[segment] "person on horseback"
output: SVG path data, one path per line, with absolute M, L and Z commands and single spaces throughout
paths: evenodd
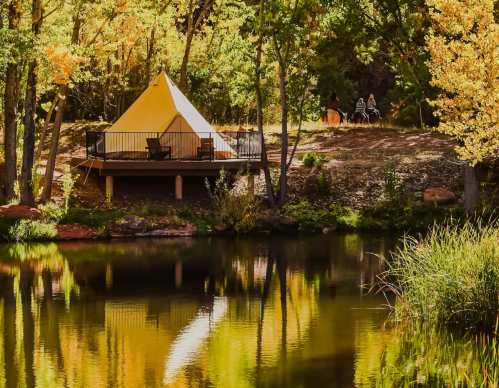
M 344 122 L 344 119 L 345 115 L 339 108 L 339 100 L 335 92 L 333 92 L 331 97 L 329 101 L 329 106 L 328 104 L 329 109 L 332 109 L 338 113 L 340 117 L 340 124 Z
M 374 96 L 371 94 L 367 103 L 367 114 L 369 115 L 373 114 L 378 118 L 380 118 L 380 114 L 379 112 L 376 108 L 376 101 L 374 100 Z
M 366 113 L 366 104 L 363 99 L 364 98 L 360 98 L 358 102 L 356 103 L 356 107 L 355 114 L 361 114 L 363 115 L 365 120 L 363 121 L 368 124 L 369 124 L 369 118 L 367 114 Z

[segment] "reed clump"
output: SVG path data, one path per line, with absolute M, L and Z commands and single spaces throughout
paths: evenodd
M 473 325 L 484 324 L 495 326 L 498 318 L 499 298 L 499 226 L 497 222 L 485 222 L 481 220 L 471 220 L 459 225 L 450 222 L 446 225 L 436 226 L 424 237 L 405 237 L 400 248 L 386 262 L 388 269 L 378 277 L 382 289 L 394 292 L 396 296 L 395 315 L 397 319 L 415 317 L 427 320 L 438 320 L 446 322 L 468 323 Z

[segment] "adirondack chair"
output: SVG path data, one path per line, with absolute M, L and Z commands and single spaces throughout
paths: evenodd
M 214 159 L 215 148 L 214 147 L 214 139 L 212 138 L 201 138 L 201 146 L 197 148 L 197 154 L 199 159 L 202 159 L 205 155 L 206 157 L 207 155 L 210 160 Z
M 159 138 L 146 138 L 147 143 L 148 147 L 145 148 L 149 150 L 149 159 L 156 160 L 161 160 L 168 156 L 170 160 L 171 158 L 171 146 L 162 146 L 161 147 Z

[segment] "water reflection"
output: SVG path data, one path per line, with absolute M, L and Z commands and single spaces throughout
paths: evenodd
M 448 329 L 435 324 L 419 325 L 405 323 L 395 327 L 388 326 L 381 329 L 368 320 L 363 320 L 357 324 L 357 355 L 355 363 L 355 387 L 417 387 L 421 386 L 436 387 L 497 387 L 499 383 L 498 343 L 495 335 L 463 333 Z
M 225 239 L 176 239 L 48 244 L 24 244 L 0 247 L 0 358 L 5 368 L 0 368 L 0 387 L 293 387 L 297 386 L 340 387 L 363 386 L 375 374 L 375 357 L 370 344 L 387 345 L 377 335 L 388 310 L 376 310 L 385 300 L 381 297 L 362 294 L 361 284 L 371 281 L 380 270 L 380 261 L 373 253 L 385 253 L 395 243 L 391 239 L 354 235 L 297 238 L 272 237 Z M 363 379 L 361 369 L 368 364 L 367 374 Z M 366 329 L 365 322 L 370 322 L 371 329 Z

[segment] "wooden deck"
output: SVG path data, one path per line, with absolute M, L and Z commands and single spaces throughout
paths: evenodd
M 100 176 L 201 176 L 218 176 L 222 168 L 229 171 L 236 172 L 242 168 L 249 169 L 251 173 L 256 174 L 263 168 L 264 162 L 257 160 L 242 159 L 220 160 L 164 160 L 160 161 L 136 160 L 109 160 L 89 159 L 77 157 L 72 159 L 71 164 L 74 166 L 79 166 L 98 170 Z

